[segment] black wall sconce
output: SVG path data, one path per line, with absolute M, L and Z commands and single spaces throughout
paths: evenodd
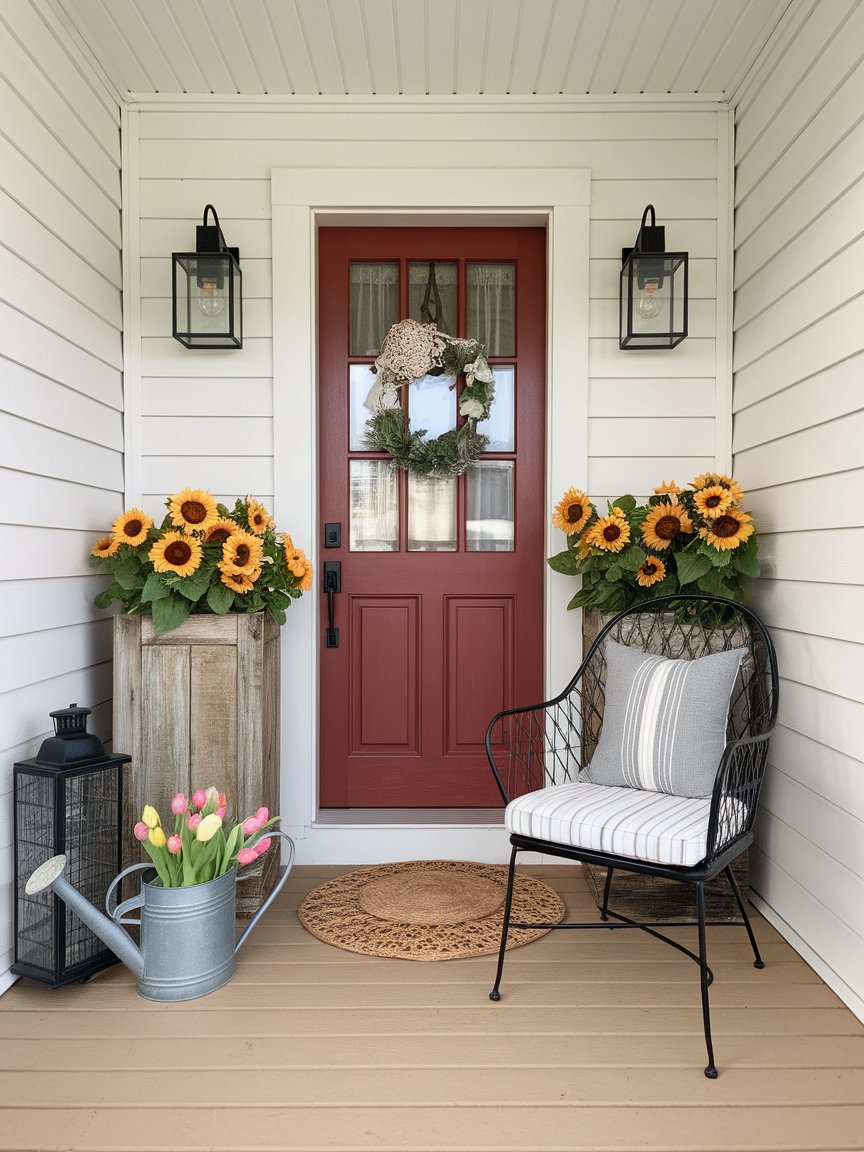
M 684 252 L 665 252 L 665 226 L 656 226 L 655 207 L 649 204 L 644 211 L 635 246 L 631 249 L 623 249 L 620 285 L 620 325 L 619 348 L 624 349 L 654 349 L 673 348 L 682 342 L 688 334 L 688 254 Z M 650 225 L 646 223 L 650 212 Z
M 204 209 L 203 224 L 196 227 L 196 251 L 191 253 L 172 253 L 173 305 L 173 336 L 187 348 L 242 348 L 242 274 L 239 264 L 239 248 L 226 246 L 215 208 L 209 204 Z M 208 213 L 212 213 L 214 224 L 207 225 Z

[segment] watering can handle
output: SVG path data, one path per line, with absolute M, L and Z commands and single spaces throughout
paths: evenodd
M 294 842 L 283 832 L 276 829 L 268 833 L 272 836 L 278 836 L 285 840 L 289 847 L 289 855 L 288 862 L 281 869 L 280 874 L 272 891 L 246 926 L 236 942 L 235 947 L 235 954 L 237 953 L 251 931 L 268 908 L 278 895 L 285 883 L 292 868 L 295 852 Z M 238 875 L 238 880 L 245 878 Z
M 105 904 L 107 915 L 118 924 L 141 924 L 140 919 L 122 919 L 127 913 L 142 906 L 144 899 L 143 892 L 111 908 L 111 898 L 115 889 L 125 877 L 135 871 L 153 868 L 152 863 L 142 862 L 128 867 L 119 873 L 112 881 L 106 893 Z

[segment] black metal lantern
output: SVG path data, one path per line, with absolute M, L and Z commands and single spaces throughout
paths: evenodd
M 209 204 L 204 209 L 203 224 L 196 227 L 196 251 L 192 253 L 172 253 L 173 305 L 173 336 L 188 348 L 242 348 L 242 275 L 239 263 L 239 248 L 226 246 L 215 208 Z M 214 224 L 207 225 L 208 213 L 212 213 Z
M 67 855 L 67 878 L 92 904 L 103 907 L 107 888 L 121 867 L 122 767 L 132 759 L 127 755 L 106 755 L 100 741 L 86 730 L 88 708 L 71 707 L 50 713 L 55 725 L 55 735 L 44 740 L 35 758 L 14 764 L 15 904 L 15 961 L 11 972 L 54 986 L 85 978 L 118 960 L 112 951 L 50 889 L 28 896 L 24 887 L 32 872 L 53 855 Z
M 647 205 L 634 248 L 622 250 L 622 267 L 620 283 L 620 329 L 619 348 L 624 349 L 650 349 L 673 348 L 684 340 L 688 333 L 688 254 L 684 252 L 665 252 L 665 226 L 656 226 L 654 205 Z M 645 223 L 650 212 L 651 225 Z

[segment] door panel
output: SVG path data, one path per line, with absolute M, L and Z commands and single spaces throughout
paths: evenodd
M 543 653 L 545 346 L 545 231 L 538 229 L 328 229 L 319 231 L 319 498 L 321 523 L 342 524 L 341 547 L 325 549 L 324 559 L 342 562 L 342 591 L 334 598 L 339 647 L 326 647 L 326 600 L 322 599 L 320 714 L 320 802 L 323 807 L 472 807 L 500 802 L 485 756 L 484 735 L 490 716 L 502 708 L 541 698 Z M 425 481 L 390 468 L 388 455 L 367 450 L 362 436 L 367 412 L 361 407 L 373 378 L 369 371 L 391 322 L 409 315 L 418 320 L 437 319 L 441 329 L 485 341 L 496 380 L 496 399 L 486 431 L 492 442 L 480 463 L 457 481 Z M 402 401 L 414 428 L 426 427 L 433 436 L 454 425 L 461 381 L 433 377 L 411 385 Z

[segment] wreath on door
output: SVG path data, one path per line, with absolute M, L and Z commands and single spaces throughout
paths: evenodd
M 463 474 L 488 447 L 488 438 L 477 432 L 477 423 L 489 417 L 494 395 L 494 377 L 481 344 L 474 339 L 460 339 L 439 331 L 434 323 L 424 324 L 410 318 L 393 324 L 387 334 L 373 368 L 376 378 L 363 404 L 373 415 L 366 423 L 366 442 L 371 450 L 386 452 L 392 456 L 392 466 L 419 476 L 451 479 Z M 460 372 L 465 374 L 465 386 L 459 399 L 459 412 L 465 423 L 432 439 L 425 439 L 426 429 L 412 429 L 405 419 L 400 401 L 400 390 L 427 375 L 451 375 L 454 389 Z

